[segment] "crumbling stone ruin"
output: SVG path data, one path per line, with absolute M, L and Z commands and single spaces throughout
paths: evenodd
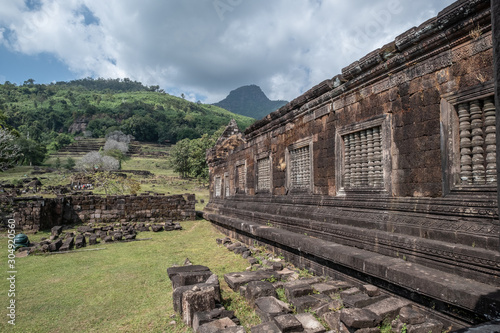
M 51 235 L 48 239 L 42 238 L 40 242 L 30 242 L 27 246 L 19 248 L 19 252 L 36 253 L 58 252 L 63 252 L 82 248 L 88 245 L 95 245 L 99 243 L 109 243 L 119 241 L 135 241 L 138 233 L 150 231 L 154 232 L 182 230 L 182 226 L 178 223 L 171 221 L 166 222 L 157 224 L 143 223 L 132 223 L 126 222 L 103 225 L 94 225 L 91 223 L 77 227 L 76 232 L 72 231 L 67 231 L 67 227 L 61 226 L 55 226 L 51 228 Z
M 0 212 L 6 216 L 0 215 L 0 222 L 6 222 L 8 218 L 13 218 L 16 223 L 16 229 L 27 231 L 34 231 L 48 229 L 58 225 L 71 225 L 87 223 L 129 222 L 130 221 L 148 223 L 161 223 L 172 220 L 174 221 L 191 220 L 196 218 L 195 205 L 196 200 L 194 194 L 164 196 L 164 194 L 144 195 L 117 195 L 109 196 L 87 195 L 60 196 L 56 198 L 0 196 Z
M 210 200 L 203 215 L 225 233 L 247 244 L 257 241 L 279 250 L 291 263 L 340 280 L 354 279 L 396 293 L 453 319 L 455 327 L 469 326 L 500 317 L 500 225 L 498 221 L 496 145 L 496 113 L 490 0 L 469 0 L 456 2 L 443 10 L 435 17 L 401 34 L 392 42 L 374 51 L 343 69 L 341 74 L 324 81 L 242 132 L 231 122 L 213 149 L 207 152 L 210 174 Z

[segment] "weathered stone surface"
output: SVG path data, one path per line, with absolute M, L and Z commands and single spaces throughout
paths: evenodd
M 172 277 L 182 272 L 195 272 L 206 271 L 210 271 L 210 270 L 207 266 L 197 265 L 190 265 L 186 266 L 174 266 L 167 269 L 167 273 L 170 280 Z
M 75 238 L 75 248 L 78 249 L 86 246 L 86 241 L 85 236 L 81 235 L 77 235 Z
M 123 237 L 123 234 L 120 232 L 115 232 L 114 231 L 113 236 L 114 241 L 121 241 Z
M 164 227 L 160 225 L 152 225 L 151 228 L 152 231 L 155 232 L 159 232 L 164 230 Z
M 348 289 L 347 289 L 340 292 L 340 296 L 342 297 L 355 295 L 356 294 L 360 294 L 361 292 L 362 291 L 355 287 L 353 287 Z
M 63 226 L 55 226 L 51 228 L 51 235 L 55 236 L 59 236 L 61 234 L 63 230 Z
M 252 281 L 259 281 L 273 278 L 279 279 L 280 277 L 278 273 L 273 271 L 259 270 L 261 271 L 240 272 L 224 274 L 224 278 L 226 282 L 233 291 L 239 291 L 239 287 L 244 284 L 246 284 Z
M 399 319 L 404 323 L 413 325 L 417 324 L 421 324 L 425 322 L 426 319 L 424 315 L 419 311 L 415 309 L 410 306 L 404 306 L 399 312 Z
M 204 324 L 198 327 L 197 331 L 195 332 L 202 333 L 217 333 L 229 327 L 236 327 L 236 324 L 230 319 L 226 317 L 224 318 L 218 319 Z
M 255 310 L 257 314 L 263 322 L 267 322 L 272 320 L 276 316 L 292 312 L 289 306 L 285 303 L 275 298 L 275 297 L 270 296 L 268 297 L 264 297 L 258 298 L 255 302 Z
M 253 306 L 256 299 L 262 297 L 271 296 L 276 297 L 276 291 L 272 283 L 265 281 L 252 281 L 247 284 L 245 294 L 246 300 Z
M 281 333 L 280 329 L 278 328 L 274 322 L 270 321 L 252 327 L 251 329 L 251 333 Z
M 237 248 L 242 246 L 242 244 L 238 242 L 234 243 L 225 243 L 228 245 L 226 246 L 229 251 L 233 251 Z
M 49 246 L 49 251 L 52 252 L 58 251 L 61 246 L 63 245 L 63 241 L 60 239 L 57 240 L 52 242 Z
M 195 271 L 193 272 L 180 272 L 171 278 L 173 289 L 175 289 L 182 286 L 199 284 L 200 283 L 205 283 L 212 275 L 212 271 Z
M 174 311 L 182 315 L 183 307 L 182 303 L 183 299 L 183 294 L 188 291 L 192 291 L 198 289 L 211 292 L 213 288 L 213 297 L 217 303 L 220 303 L 221 301 L 220 287 L 219 284 L 199 284 L 195 285 L 191 285 L 175 288 L 172 294 Z
M 356 294 L 354 295 L 349 295 L 342 297 L 343 302 L 346 307 L 354 307 L 363 308 L 367 306 L 378 302 L 388 297 L 384 295 L 371 297 L 365 294 Z
M 363 284 L 362 289 L 367 295 L 371 297 L 376 296 L 378 296 L 380 293 L 380 291 L 378 287 L 371 285 L 364 285 Z
M 294 284 L 290 285 L 285 283 L 284 288 L 285 294 L 288 300 L 295 298 L 313 294 L 314 291 L 310 284 Z
M 347 327 L 354 328 L 368 328 L 377 326 L 382 320 L 382 318 L 371 311 L 364 309 L 350 308 L 346 308 L 341 310 L 340 315 L 340 319 Z
M 195 313 L 193 318 L 192 327 L 194 331 L 197 331 L 198 327 L 202 325 L 210 322 L 217 319 L 228 318 L 234 322 L 235 317 L 233 311 L 229 311 L 222 308 L 217 308 L 211 311 L 199 312 Z
M 129 234 L 125 235 L 124 239 L 128 241 L 136 239 L 136 234 Z
M 296 308 L 297 313 L 301 313 L 311 308 L 319 307 L 322 305 L 327 304 L 332 300 L 328 296 L 321 294 L 313 294 L 291 299 L 289 299 L 290 303 Z
M 342 324 L 340 320 L 340 312 L 328 312 L 324 314 L 323 313 L 322 317 L 329 327 L 333 332 L 336 332 L 340 331 L 340 325 Z
M 356 330 L 354 333 L 379 333 L 381 332 L 380 328 L 376 327 L 372 327 L 374 328 L 364 328 Z
M 91 235 L 89 238 L 89 245 L 93 245 L 97 244 L 97 236 L 95 235 Z
M 441 333 L 443 328 L 443 324 L 436 320 L 430 319 L 425 322 L 420 324 L 410 325 L 407 328 L 407 332 L 410 333 Z M 483 329 L 482 333 L 486 332 Z
M 301 323 L 294 315 L 290 314 L 284 314 L 286 315 L 282 315 L 274 317 L 273 320 L 278 328 L 279 328 L 281 332 L 285 333 L 294 332 L 302 332 L 303 328 Z
M 325 328 L 312 314 L 308 313 L 304 313 L 300 314 L 294 315 L 301 324 L 303 328 L 305 333 L 321 333 L 326 332 Z
M 313 290 L 319 293 L 327 295 L 331 297 L 331 296 L 336 294 L 339 290 L 339 288 L 330 284 L 326 283 L 318 283 L 312 285 Z
M 105 236 L 103 239 L 101 236 L 101 238 L 104 243 L 108 243 L 113 242 L 113 237 L 111 236 Z
M 213 310 L 215 307 L 215 301 L 214 296 L 215 292 L 214 287 L 202 288 L 194 286 L 191 290 L 186 291 L 182 295 L 182 315 L 183 321 L 191 327 L 194 313 Z
M 328 303 L 324 304 L 320 304 L 319 306 L 311 308 L 311 310 L 319 316 L 321 316 L 327 312 L 338 311 L 344 306 L 342 300 L 338 299 L 333 299 Z
M 400 309 L 411 304 L 411 302 L 407 300 L 402 299 L 393 297 L 389 297 L 378 302 L 370 305 L 364 308 L 365 309 L 371 311 L 382 318 L 383 320 L 386 319 L 393 320 L 399 313 Z

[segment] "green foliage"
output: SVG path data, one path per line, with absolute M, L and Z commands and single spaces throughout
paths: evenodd
M 288 303 L 288 300 L 285 294 L 285 291 L 283 287 L 279 287 L 281 288 L 277 288 L 276 291 L 279 300 L 280 300 L 286 303 Z
M 225 125 L 234 117 L 242 130 L 248 127 L 254 120 L 250 118 L 233 114 L 223 109 L 214 106 L 191 102 L 165 93 L 157 86 L 147 87 L 138 82 L 127 79 L 120 80 L 88 79 L 45 85 L 37 84 L 32 80 L 28 80 L 20 86 L 6 82 L 0 85 L 0 125 L 15 129 L 25 137 L 41 143 L 51 151 L 56 151 L 73 140 L 72 135 L 66 134 L 75 122 L 87 124 L 86 130 L 94 137 L 103 137 L 108 133 L 118 130 L 134 135 L 137 141 L 164 142 L 175 143 L 185 138 L 196 139 L 205 134 L 211 135 L 219 128 Z M 85 134 L 76 132 L 77 136 Z
M 68 157 L 65 164 L 64 163 L 64 168 L 68 170 L 70 170 L 74 168 L 76 164 L 75 160 L 71 157 Z
M 61 162 L 60 157 L 57 157 L 55 163 L 55 168 L 59 169 L 61 166 Z
M 16 137 L 7 130 L 5 130 L 0 127 L 0 172 L 1 172 L 11 167 L 22 157 L 20 147 L 16 143 Z
M 178 173 L 184 178 L 189 177 L 197 178 L 203 181 L 208 181 L 208 166 L 206 162 L 206 150 L 214 146 L 216 141 L 224 131 L 224 127 L 221 128 L 211 136 L 204 134 L 201 138 L 192 140 L 188 139 L 184 139 L 180 141 L 171 149 L 169 159 L 169 164 L 173 167 L 174 171 Z
M 25 165 L 41 165 L 44 160 L 46 156 L 47 151 L 46 146 L 34 140 L 21 137 L 16 140 L 16 144 L 18 145 L 23 156 L 20 159 L 20 164 Z

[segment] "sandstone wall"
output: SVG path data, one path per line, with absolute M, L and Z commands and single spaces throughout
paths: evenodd
M 28 197 L 10 197 L 6 196 L 0 197 L 0 207 L 4 216 L 15 219 L 17 228 L 23 230 L 35 230 L 48 229 L 56 225 L 67 225 L 81 223 L 97 223 L 134 221 L 139 222 L 156 222 L 187 220 L 195 218 L 195 194 L 166 196 L 162 195 L 143 195 L 107 196 L 107 197 L 92 195 L 61 196 L 56 198 Z

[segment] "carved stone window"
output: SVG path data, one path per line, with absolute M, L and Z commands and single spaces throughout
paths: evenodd
M 353 124 L 339 129 L 337 133 L 336 143 L 336 175 L 337 193 L 341 195 L 350 191 L 354 192 L 383 193 L 389 194 L 391 187 L 391 172 L 390 149 L 392 140 L 392 136 L 390 123 L 391 120 L 390 115 L 383 115 L 365 122 Z
M 246 164 L 244 161 L 236 163 L 236 179 L 235 181 L 236 193 L 245 193 L 246 191 Z
M 269 157 L 265 157 L 257 160 L 257 191 L 260 192 L 266 191 L 270 191 L 271 187 L 271 162 Z
M 229 176 L 226 172 L 224 175 L 224 183 L 225 193 L 225 197 L 229 197 L 230 195 L 230 189 Z
M 219 176 L 215 177 L 215 196 L 216 198 L 220 198 L 221 196 L 221 178 L 222 177 Z
M 342 136 L 344 143 L 344 164 L 343 183 L 345 189 L 368 188 L 379 188 L 383 187 L 382 159 L 381 126 L 377 126 L 369 129 L 359 131 Z
M 313 187 L 313 181 L 312 139 L 308 138 L 296 143 L 287 148 L 286 158 L 287 162 L 287 188 L 292 191 L 312 191 Z
M 493 92 L 493 83 L 490 82 L 457 94 L 451 94 L 444 96 L 441 105 L 442 133 L 443 169 L 444 184 L 443 189 L 444 194 L 455 192 L 475 192 L 480 191 L 495 192 L 497 184 L 496 146 L 496 116 Z

